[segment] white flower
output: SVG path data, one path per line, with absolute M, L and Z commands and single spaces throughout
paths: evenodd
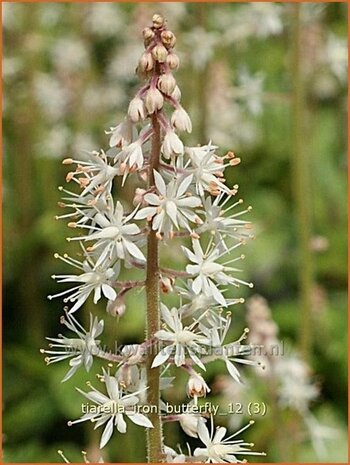
M 200 374 L 193 371 L 188 380 L 186 390 L 188 396 L 196 398 L 197 397 L 205 397 L 208 392 L 210 392 L 210 389 Z
M 164 453 L 166 457 L 166 463 L 185 463 L 186 459 L 186 457 L 184 454 L 180 453 L 180 454 L 171 448 L 165 445 L 164 446 Z
M 187 112 L 180 106 L 180 107 L 175 110 L 172 114 L 171 119 L 171 123 L 173 127 L 174 128 L 180 131 L 187 131 L 189 134 L 192 130 L 192 125 L 191 120 Z
M 75 160 L 70 158 L 63 160 L 63 164 L 68 165 L 74 163 L 78 164 L 76 170 L 67 174 L 66 178 L 67 182 L 74 181 L 78 183 L 83 189 L 80 195 L 83 196 L 89 193 L 98 193 L 97 197 L 101 196 L 101 193 L 106 191 L 110 192 L 114 178 L 118 173 L 117 167 L 109 165 L 105 152 L 101 149 L 101 153 L 93 152 L 87 154 L 87 160 Z
M 100 448 L 102 448 L 107 444 L 113 433 L 115 426 L 120 433 L 125 433 L 127 427 L 123 415 L 125 415 L 135 424 L 148 428 L 152 428 L 153 426 L 149 419 L 142 414 L 138 413 L 136 407 L 139 402 L 137 395 L 141 393 L 141 391 L 130 394 L 124 395 L 115 377 L 111 376 L 103 369 L 103 379 L 106 385 L 107 396 L 91 386 L 92 390 L 87 393 L 77 388 L 76 389 L 90 401 L 96 404 L 93 412 L 86 412 L 80 419 L 67 423 L 70 425 L 89 420 L 95 423 L 95 428 L 107 423 L 103 432 L 100 443 Z
M 143 100 L 139 97 L 134 97 L 130 102 L 128 110 L 128 115 L 130 119 L 133 123 L 136 123 L 140 121 L 140 120 L 144 120 L 146 116 L 145 107 Z
M 204 191 L 207 191 L 213 195 L 217 195 L 221 192 L 225 192 L 228 194 L 232 194 L 231 190 L 219 179 L 223 177 L 223 172 L 226 165 L 223 164 L 223 159 L 214 154 L 217 147 L 210 144 L 199 147 L 186 147 L 185 152 L 189 159 L 189 162 L 185 165 L 189 172 L 193 173 L 197 192 L 200 196 L 204 196 Z
M 289 407 L 298 410 L 303 416 L 308 410 L 309 404 L 317 398 L 319 394 L 319 387 L 314 383 L 312 381 L 309 367 L 296 354 L 288 357 L 280 357 L 276 364 L 275 368 L 279 383 L 278 391 L 279 393 L 279 401 L 282 406 Z
M 167 329 L 157 331 L 155 334 L 158 340 L 170 343 L 162 349 L 153 360 L 152 367 L 156 367 L 164 363 L 170 356 L 175 351 L 174 361 L 176 366 L 182 366 L 185 362 L 185 353 L 187 351 L 194 362 L 205 371 L 205 367 L 196 354 L 197 353 L 201 354 L 206 352 L 201 345 L 202 344 L 206 345 L 209 342 L 206 337 L 199 332 L 195 332 L 192 328 L 198 324 L 196 320 L 189 326 L 183 327 L 183 325 L 177 309 L 173 308 L 170 312 L 168 309 L 163 303 L 161 306 L 161 315 Z
M 111 135 L 109 142 L 109 147 L 123 147 L 126 145 L 130 144 L 133 139 L 134 134 L 133 133 L 133 126 L 130 120 L 127 119 L 115 127 L 111 127 L 109 131 L 104 132 Z
M 232 435 L 224 439 L 227 430 L 223 427 L 220 427 L 214 430 L 212 421 L 211 435 L 209 432 L 205 424 L 204 419 L 200 418 L 198 421 L 198 435 L 203 444 L 207 447 L 203 448 L 196 448 L 193 456 L 203 460 L 207 463 L 245 463 L 236 457 L 236 455 L 265 455 L 264 453 L 252 452 L 250 450 L 251 444 L 238 439 L 234 440 L 232 439 L 252 425 L 255 421 L 250 421 L 249 424 Z
M 84 225 L 80 227 L 91 229 L 93 232 L 89 235 L 71 238 L 69 240 L 78 240 L 93 241 L 97 240 L 94 245 L 89 248 L 90 251 L 96 251 L 100 254 L 95 266 L 99 266 L 105 262 L 111 261 L 112 262 L 117 258 L 128 260 L 132 257 L 141 261 L 145 261 L 145 257 L 134 241 L 140 231 L 139 227 L 134 223 L 128 223 L 135 215 L 137 208 L 127 216 L 124 216 L 124 210 L 122 204 L 118 201 L 114 209 L 113 202 L 109 211 L 95 216 L 96 227 Z
M 84 303 L 92 292 L 94 293 L 94 303 L 96 304 L 101 297 L 101 292 L 108 300 L 115 300 L 117 296 L 116 292 L 112 286 L 112 281 L 116 279 L 119 274 L 120 268 L 119 262 L 116 263 L 113 268 L 105 266 L 97 266 L 87 254 L 83 263 L 71 258 L 67 255 L 61 256 L 55 253 L 55 258 L 60 258 L 61 260 L 82 271 L 80 275 L 71 274 L 65 275 L 54 275 L 51 277 L 61 283 L 66 283 L 73 282 L 79 284 L 72 288 L 57 294 L 48 296 L 49 300 L 65 295 L 69 296 L 63 299 L 65 303 L 72 302 L 76 302 L 68 312 L 72 313 L 79 309 Z
M 61 323 L 77 334 L 78 338 L 68 338 L 60 334 L 57 338 L 45 338 L 50 341 L 49 347 L 54 350 L 41 350 L 41 352 L 51 355 L 44 360 L 49 364 L 71 358 L 68 365 L 72 366 L 62 380 L 63 382 L 71 378 L 80 367 L 84 366 L 87 372 L 90 370 L 93 363 L 93 356 L 98 353 L 100 341 L 96 339 L 102 332 L 104 327 L 104 320 L 99 320 L 90 313 L 90 326 L 89 331 L 86 331 L 73 316 L 67 313 L 67 320 L 62 316 Z
M 168 130 L 165 135 L 161 149 L 163 154 L 166 159 L 168 159 L 174 156 L 176 156 L 183 155 L 184 151 L 184 146 L 181 140 L 174 131 Z
M 239 212 L 229 216 L 225 215 L 232 209 L 243 202 L 241 199 L 224 209 L 223 207 L 226 205 L 231 196 L 227 196 L 225 200 L 221 203 L 221 201 L 224 197 L 225 193 L 223 192 L 213 200 L 209 195 L 203 203 L 204 209 L 203 224 L 199 226 L 196 231 L 199 234 L 209 231 L 214 237 L 216 244 L 226 246 L 224 241 L 226 237 L 234 239 L 242 242 L 253 237 L 250 233 L 250 222 L 239 219 L 240 216 L 250 211 L 251 208 Z
M 252 287 L 253 285 L 232 276 L 226 273 L 236 272 L 240 270 L 227 266 L 228 263 L 243 258 L 243 256 L 237 258 L 223 264 L 217 263 L 217 260 L 229 251 L 225 250 L 221 253 L 219 248 L 214 246 L 208 252 L 204 253 L 198 239 L 192 240 L 193 252 L 182 245 L 182 249 L 189 260 L 195 264 L 186 266 L 186 272 L 196 277 L 192 283 L 192 290 L 197 296 L 202 292 L 206 296 L 211 296 L 220 304 L 226 307 L 227 303 L 222 293 L 217 287 L 215 283 L 219 285 L 225 285 L 229 284 L 238 287 L 242 284 Z M 240 245 L 239 243 L 228 250 L 230 251 Z
M 199 414 L 187 413 L 183 414 L 178 415 L 178 420 L 181 427 L 186 434 L 191 437 L 198 437 L 198 423 L 200 416 Z
M 179 230 L 181 226 L 191 232 L 189 222 L 195 223 L 200 221 L 199 217 L 191 210 L 201 205 L 201 200 L 194 196 L 188 195 L 187 191 L 192 181 L 193 176 L 191 175 L 183 179 L 179 180 L 175 178 L 166 185 L 161 175 L 154 170 L 155 184 L 159 194 L 149 193 L 144 195 L 144 200 L 148 202 L 149 206 L 142 209 L 136 214 L 135 219 L 153 218 L 152 225 L 152 229 L 168 236 L 173 234 L 174 225 Z

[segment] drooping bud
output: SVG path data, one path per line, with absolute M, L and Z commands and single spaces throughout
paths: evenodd
M 138 97 L 134 97 L 130 102 L 128 109 L 128 115 L 130 119 L 133 123 L 136 123 L 140 121 L 145 119 L 145 107 L 144 103 L 142 99 Z
M 143 53 L 139 61 L 139 70 L 142 72 L 147 72 L 152 70 L 154 64 L 152 54 L 149 52 L 148 52 Z
M 159 14 L 154 14 L 152 18 L 153 27 L 156 29 L 159 29 L 164 26 L 164 17 Z
M 187 131 L 189 134 L 192 130 L 192 125 L 191 120 L 189 116 L 185 110 L 181 107 L 178 107 L 173 113 L 171 117 L 171 123 L 173 127 L 174 128 L 180 131 Z
M 161 44 L 157 44 L 152 50 L 152 55 L 154 59 L 160 63 L 164 63 L 166 61 L 168 54 L 167 49 Z
M 172 98 L 178 102 L 181 100 L 181 93 L 180 88 L 176 85 L 172 94 L 171 95 Z
M 151 43 L 151 42 L 155 36 L 155 35 L 154 31 L 150 28 L 147 27 L 143 30 L 142 35 L 143 33 L 144 43 L 146 47 Z
M 161 40 L 165 47 L 169 49 L 174 47 L 176 42 L 176 38 L 172 31 L 166 30 L 161 33 Z
M 164 99 L 161 93 L 158 89 L 154 88 L 150 88 L 147 92 L 145 98 L 145 105 L 147 110 L 149 114 L 153 114 L 156 110 L 160 110 L 163 106 Z
M 133 201 L 133 205 L 136 206 L 140 204 L 142 205 L 146 205 L 147 204 L 144 199 L 144 195 L 146 192 L 146 190 L 141 188 L 136 188 L 134 197 Z
M 164 157 L 168 159 L 175 155 L 183 155 L 184 151 L 184 147 L 182 142 L 180 138 L 174 132 L 170 130 L 166 134 L 163 141 L 162 147 L 162 151 L 164 155 Z
M 205 397 L 208 392 L 210 392 L 210 389 L 206 383 L 201 375 L 195 372 L 189 377 L 186 389 L 187 395 L 190 397 Z
M 175 53 L 168 53 L 167 57 L 166 58 L 166 62 L 170 68 L 171 69 L 173 70 L 178 69 L 180 62 L 179 58 L 178 57 Z
M 106 309 L 107 313 L 114 317 L 121 316 L 125 313 L 126 307 L 124 300 L 122 297 L 117 297 L 114 301 L 110 300 L 108 301 Z
M 158 87 L 163 93 L 167 95 L 171 95 L 172 94 L 174 90 L 176 85 L 176 81 L 172 74 L 170 73 L 165 73 L 167 74 L 162 74 L 159 78 L 157 83 Z
M 168 293 L 173 291 L 173 285 L 175 281 L 174 278 L 170 278 L 165 276 L 162 276 L 160 280 L 160 288 L 163 293 Z

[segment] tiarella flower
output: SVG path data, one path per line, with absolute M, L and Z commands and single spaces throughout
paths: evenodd
M 158 87 L 163 93 L 167 95 L 171 95 L 172 94 L 174 90 L 176 85 L 176 81 L 172 74 L 171 73 L 167 73 L 161 75 L 158 80 Z
M 113 180 L 118 173 L 118 169 L 115 167 L 108 164 L 107 158 L 105 153 L 103 150 L 100 152 L 87 153 L 87 160 L 75 160 L 70 158 L 63 160 L 63 164 L 69 165 L 74 163 L 78 165 L 75 171 L 69 172 L 66 178 L 68 182 L 73 180 L 80 185 L 83 190 L 80 195 L 83 196 L 89 193 L 97 194 L 98 198 L 103 192 L 107 191 L 110 192 Z
M 183 155 L 184 151 L 184 146 L 181 140 L 174 131 L 170 130 L 168 130 L 165 135 L 161 149 L 161 150 L 163 154 L 166 159 L 169 159 L 175 156 Z
M 115 300 L 117 296 L 116 292 L 112 286 L 112 282 L 118 277 L 121 265 L 117 262 L 112 268 L 104 265 L 96 265 L 90 257 L 86 255 L 86 259 L 82 262 L 69 257 L 68 255 L 60 256 L 55 253 L 55 258 L 60 258 L 61 260 L 82 271 L 82 274 L 54 275 L 51 277 L 61 283 L 79 283 L 72 288 L 57 294 L 48 296 L 50 300 L 57 297 L 65 296 L 64 303 L 75 302 L 69 312 L 72 313 L 79 309 L 87 299 L 92 291 L 94 294 L 93 300 L 96 305 L 102 294 L 109 300 Z
M 113 262 L 118 258 L 129 261 L 133 259 L 141 261 L 145 261 L 144 255 L 135 243 L 135 241 L 140 233 L 139 227 L 134 223 L 129 222 L 136 215 L 137 208 L 127 216 L 124 216 L 124 210 L 122 204 L 118 201 L 114 209 L 112 204 L 108 214 L 100 214 L 95 216 L 96 226 L 89 228 L 93 232 L 86 236 L 70 238 L 72 240 L 96 241 L 93 246 L 89 247 L 89 251 L 97 251 L 99 255 L 95 266 L 99 266 L 106 262 Z M 88 228 L 86 225 L 81 227 Z
M 150 206 L 142 209 L 135 216 L 136 219 L 153 218 L 152 225 L 152 229 L 160 233 L 164 233 L 165 236 L 172 235 L 174 227 L 178 229 L 184 228 L 191 232 L 191 228 L 189 222 L 195 223 L 200 221 L 199 217 L 193 212 L 193 208 L 197 207 L 201 205 L 201 200 L 194 196 L 188 195 L 187 191 L 192 181 L 192 175 L 185 178 L 179 181 L 175 177 L 167 186 L 159 173 L 154 170 L 155 182 L 159 194 L 151 193 L 145 194 L 144 198 Z
M 86 331 L 73 316 L 67 313 L 67 319 L 61 318 L 62 323 L 79 337 L 70 338 L 60 335 L 56 338 L 45 338 L 52 342 L 49 344 L 50 350 L 41 349 L 41 352 L 50 355 L 44 360 L 49 364 L 68 359 L 70 359 L 69 364 L 71 368 L 69 370 L 62 380 L 63 382 L 71 378 L 80 367 L 84 366 L 87 372 L 90 371 L 93 361 L 93 356 L 99 352 L 99 347 L 100 341 L 95 338 L 102 334 L 104 326 L 104 320 L 98 321 L 97 317 L 94 318 L 90 313 L 90 326 L 89 331 Z
M 134 135 L 134 131 L 135 131 L 131 122 L 128 118 L 126 120 L 115 127 L 111 127 L 109 131 L 104 132 L 111 135 L 109 142 L 109 147 L 123 147 L 123 146 L 131 143 L 133 139 Z
M 224 241 L 228 238 L 230 238 L 241 241 L 245 241 L 245 240 L 253 237 L 250 232 L 251 223 L 237 218 L 250 211 L 250 207 L 233 215 L 226 216 L 230 210 L 243 203 L 241 199 L 235 202 L 226 208 L 224 208 L 231 197 L 227 195 L 226 199 L 221 203 L 226 193 L 222 192 L 212 201 L 211 197 L 207 197 L 204 202 L 204 217 L 203 224 L 199 226 L 196 231 L 199 235 L 207 231 L 214 236 L 215 242 L 218 245 L 226 245 Z
M 242 284 L 252 287 L 252 284 L 241 280 L 226 273 L 238 272 L 240 270 L 227 266 L 231 262 L 244 258 L 242 256 L 229 261 L 224 264 L 216 263 L 219 258 L 227 253 L 227 249 L 222 252 L 216 247 L 209 247 L 205 254 L 200 244 L 199 240 L 195 239 L 192 241 L 193 251 L 183 246 L 181 246 L 186 256 L 194 265 L 187 265 L 186 272 L 196 277 L 192 283 L 192 289 L 198 296 L 201 292 L 207 296 L 211 296 L 220 304 L 226 307 L 227 303 L 222 293 L 218 288 L 215 283 L 221 285 L 225 285 L 229 284 L 238 287 Z M 230 251 L 241 244 L 237 244 L 229 249 Z
M 189 301 L 182 305 L 182 314 L 185 316 L 189 316 L 198 311 L 210 308 L 218 308 L 220 305 L 214 298 L 213 296 L 207 296 L 201 293 L 197 295 L 193 290 L 193 279 L 188 279 L 185 284 L 186 287 L 176 286 L 175 288 L 181 297 L 187 301 Z M 243 298 L 231 299 L 226 299 L 226 303 L 228 307 L 232 305 L 245 303 Z
M 103 193 L 97 198 L 92 194 L 88 194 L 84 196 L 81 196 L 75 193 L 69 191 L 60 186 L 59 190 L 67 194 L 69 196 L 61 198 L 65 202 L 59 202 L 59 206 L 63 208 L 70 208 L 74 210 L 70 213 L 68 213 L 61 215 L 57 215 L 55 219 L 74 219 L 75 224 L 79 225 L 88 223 L 95 224 L 95 220 L 94 218 L 98 212 L 104 212 L 109 210 L 109 194 Z
M 171 121 L 172 127 L 180 131 L 187 131 L 188 133 L 192 132 L 192 123 L 190 118 L 187 112 L 180 106 L 180 107 L 176 109 L 173 113 L 171 117 Z
M 186 414 L 182 414 L 178 415 L 178 420 L 181 427 L 186 434 L 191 437 L 198 437 L 198 423 L 200 418 L 201 418 L 199 414 L 189 413 L 184 413 Z
M 91 386 L 92 390 L 86 393 L 78 388 L 75 388 L 92 403 L 96 404 L 92 412 L 86 412 L 80 419 L 68 422 L 68 426 L 88 420 L 95 423 L 95 428 L 106 424 L 100 442 L 100 448 L 103 448 L 108 442 L 112 435 L 115 427 L 121 433 L 125 433 L 127 426 L 123 416 L 125 415 L 135 424 L 148 428 L 152 428 L 153 426 L 149 419 L 142 414 L 137 412 L 136 406 L 139 402 L 138 394 L 142 391 L 124 395 L 115 377 L 110 375 L 103 369 L 103 380 L 106 386 L 107 396 Z
M 131 100 L 128 110 L 128 115 L 130 119 L 133 123 L 136 123 L 140 121 L 140 120 L 144 120 L 146 116 L 145 106 L 143 101 L 140 97 L 136 97 Z
M 234 438 L 251 426 L 254 422 L 253 420 L 249 422 L 249 424 L 232 435 L 226 438 L 225 437 L 227 431 L 225 427 L 220 427 L 214 430 L 212 418 L 211 434 L 208 430 L 203 419 L 201 417 L 198 422 L 198 435 L 200 439 L 205 446 L 205 448 L 196 448 L 193 456 L 208 463 L 243 463 L 247 460 L 241 460 L 236 456 L 247 455 L 266 455 L 263 453 L 251 452 L 250 448 L 252 444 L 244 442 L 244 440 L 238 439 L 234 440 Z
M 213 195 L 218 195 L 222 192 L 232 195 L 232 190 L 225 185 L 223 179 L 223 173 L 225 166 L 222 158 L 218 157 L 215 153 L 216 146 L 209 145 L 202 146 L 200 147 L 186 147 L 185 152 L 189 159 L 185 166 L 194 176 L 194 180 L 196 184 L 196 191 L 200 196 L 204 196 L 204 192 L 206 191 Z
M 193 371 L 188 380 L 186 389 L 188 397 L 194 397 L 195 399 L 198 397 L 205 397 L 208 392 L 210 392 L 210 389 L 206 383 L 201 375 L 193 370 Z
M 153 360 L 152 367 L 156 367 L 166 362 L 175 351 L 174 360 L 175 366 L 182 366 L 185 362 L 186 352 L 199 367 L 205 370 L 205 367 L 196 354 L 202 354 L 207 351 L 201 345 L 207 345 L 209 342 L 206 337 L 199 332 L 195 332 L 193 328 L 198 324 L 198 321 L 194 321 L 190 326 L 183 326 L 180 316 L 176 308 L 173 308 L 170 312 L 164 304 L 161 304 L 161 310 L 162 318 L 164 322 L 166 329 L 160 330 L 155 333 L 157 339 L 169 344 L 164 347 Z

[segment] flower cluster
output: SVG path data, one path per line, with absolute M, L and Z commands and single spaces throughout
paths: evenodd
M 232 316 L 227 307 L 243 302 L 242 298 L 233 294 L 242 286 L 253 285 L 240 277 L 241 270 L 234 264 L 245 257 L 235 250 L 243 247 L 251 236 L 251 223 L 243 217 L 251 208 L 241 209 L 242 199 L 234 200 L 239 186 L 226 184 L 225 171 L 239 164 L 240 160 L 232 151 L 220 156 L 217 146 L 210 144 L 192 147 L 186 146 L 181 137 L 181 132 L 192 132 L 191 119 L 181 104 L 181 94 L 173 74 L 179 65 L 179 59 L 173 49 L 176 39 L 161 16 L 155 14 L 152 26 L 143 30 L 145 50 L 139 61 L 137 73 L 145 82 L 131 101 L 124 121 L 106 131 L 109 136 L 109 149 L 90 152 L 83 159 L 67 158 L 62 162 L 71 168 L 65 180 L 77 185 L 78 193 L 59 188 L 65 195 L 60 206 L 70 210 L 57 218 L 69 219 L 68 226 L 77 234 L 67 238 L 69 242 L 79 241 L 83 258 L 78 260 L 65 254 L 55 256 L 75 269 L 75 274 L 62 274 L 52 276 L 59 283 L 74 285 L 48 298 L 64 297 L 66 315 L 62 322 L 79 337 L 50 338 L 50 349 L 42 351 L 48 354 L 48 364 L 69 358 L 71 367 L 63 381 L 68 380 L 82 365 L 89 372 L 95 356 L 117 365 L 115 373 L 104 370 L 100 379 L 106 386 L 107 395 L 90 386 L 90 392 L 78 390 L 95 407 L 68 425 L 86 421 L 94 422 L 95 427 L 104 426 L 100 447 L 105 447 L 115 430 L 125 434 L 127 426 L 124 417 L 143 427 L 153 428 L 151 421 L 136 408 L 147 403 L 148 370 L 164 365 L 160 382 L 161 391 L 170 385 L 172 379 L 164 376 L 168 369 L 182 369 L 188 374 L 186 393 L 191 399 L 189 413 L 168 417 L 163 415 L 163 421 L 177 421 L 187 434 L 200 439 L 205 446 L 184 457 L 186 461 L 205 462 L 240 462 L 236 455 L 252 454 L 249 444 L 233 438 L 241 431 L 225 439 L 226 428 L 207 430 L 204 418 L 191 411 L 191 405 L 197 405 L 198 398 L 206 396 L 210 389 L 203 377 L 207 363 L 222 360 L 234 382 L 242 382 L 237 364 L 261 364 L 248 358 L 254 346 L 244 343 L 248 330 L 236 341 L 227 340 Z M 89 332 L 83 329 L 73 314 L 78 311 L 91 295 L 95 304 L 105 297 L 108 315 L 120 316 L 127 310 L 124 299 L 126 293 L 138 287 L 147 289 L 148 280 L 126 281 L 118 278 L 132 267 L 147 271 L 151 263 L 145 247 L 149 237 L 154 235 L 158 244 L 172 244 L 187 263 L 182 271 L 159 266 L 157 287 L 165 293 L 177 293 L 179 304 L 171 309 L 164 303 L 160 304 L 161 327 L 142 343 L 124 347 L 119 355 L 103 350 L 97 337 L 101 335 L 104 323 L 91 316 Z M 115 199 L 115 186 L 125 184 L 131 176 L 137 177 L 140 183 L 135 192 L 132 208 Z M 179 455 L 162 444 L 164 461 L 179 461 Z M 158 347 L 157 353 L 147 349 Z M 186 241 L 180 248 L 179 239 Z

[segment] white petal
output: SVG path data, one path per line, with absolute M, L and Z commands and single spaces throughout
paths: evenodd
M 191 183 L 193 178 L 193 175 L 189 175 L 191 176 L 186 177 L 180 184 L 177 191 L 177 197 L 181 197 L 187 190 Z
M 110 300 L 113 301 L 116 299 L 117 295 L 115 290 L 110 286 L 106 284 L 102 284 L 102 291 L 105 297 Z
M 166 185 L 161 175 L 155 170 L 153 170 L 155 180 L 155 184 L 159 193 L 165 197 L 166 195 Z
M 128 413 L 126 412 L 127 415 L 130 420 L 134 423 L 140 426 L 143 426 L 149 428 L 153 428 L 153 424 L 151 422 L 147 417 L 142 414 L 138 413 Z
M 149 193 L 144 195 L 144 200 L 148 203 L 152 205 L 160 205 L 161 202 L 159 198 L 156 194 L 152 193 Z
M 138 220 L 143 219 L 149 216 L 153 216 L 155 215 L 157 211 L 155 207 L 146 207 L 142 209 L 135 215 L 135 219 Z
M 129 241 L 125 240 L 123 242 L 126 248 L 131 255 L 136 258 L 142 261 L 146 261 L 145 257 L 138 247 L 133 243 Z
M 169 347 L 170 346 L 163 348 L 157 355 L 154 359 L 152 364 L 152 368 L 160 366 L 162 364 L 170 357 L 172 350 L 172 348 L 171 346 L 169 351 Z
M 102 449 L 108 442 L 112 435 L 113 431 L 113 417 L 111 417 L 106 426 L 102 435 L 100 443 L 100 449 Z
M 239 383 L 241 383 L 240 379 L 240 375 L 239 372 L 232 362 L 231 362 L 228 360 L 225 361 L 227 369 L 232 378 Z
M 207 427 L 206 427 L 204 419 L 200 418 L 198 420 L 198 435 L 203 444 L 208 445 L 211 443 L 210 436 Z

